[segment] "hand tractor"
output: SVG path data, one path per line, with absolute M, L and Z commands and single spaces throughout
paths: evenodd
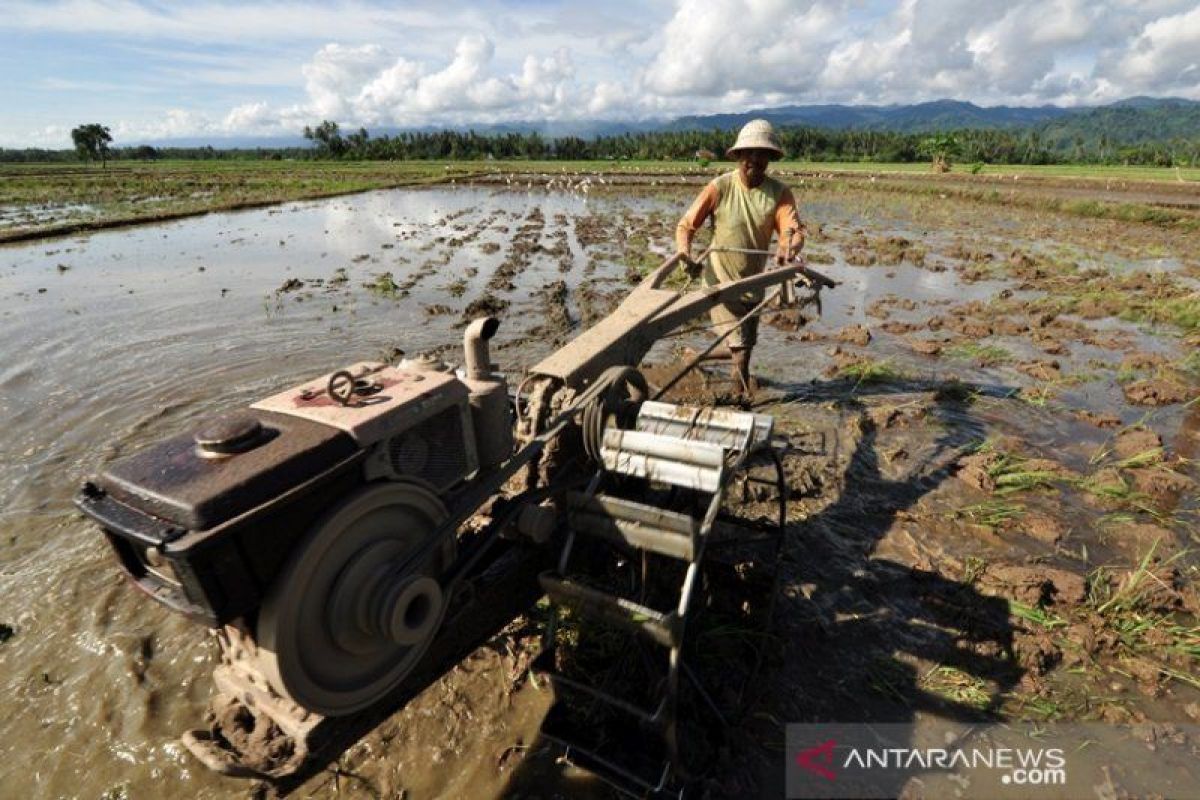
M 753 313 L 804 285 L 810 301 L 832 282 L 797 261 L 736 282 L 689 291 L 664 288 L 686 259 L 676 255 L 647 276 L 611 314 L 527 371 L 515 392 L 491 360 L 489 342 L 500 324 L 494 317 L 475 320 L 464 331 L 464 365 L 455 371 L 431 356 L 389 365 L 359 362 L 230 413 L 114 462 L 85 484 L 75 502 L 102 530 L 128 579 L 150 598 L 212 629 L 221 649 L 208 728 L 184 733 L 183 742 L 206 766 L 227 774 L 280 780 L 302 769 L 327 726 L 397 698 L 432 647 L 481 610 L 480 585 L 505 564 L 538 560 L 530 598 L 546 595 L 552 612 L 535 670 L 555 684 L 557 699 L 542 732 L 571 759 L 634 794 L 676 793 L 693 773 L 680 707 L 695 700 L 720 712 L 689 666 L 684 645 L 700 588 L 706 549 L 737 533 L 719 519 L 724 491 L 753 458 L 774 459 L 780 513 L 774 547 L 782 541 L 786 499 L 769 416 L 726 409 L 687 407 L 660 402 L 636 367 L 654 344 L 724 299 L 751 293 L 765 298 Z M 636 692 L 597 683 L 595 669 L 566 670 L 564 625 L 576 623 L 632 641 L 650 671 Z M 271 737 L 273 761 L 250 761 L 238 733 Z M 612 710 L 617 728 L 590 723 L 596 707 Z M 641 565 L 636 581 L 612 576 L 630 563 Z M 600 733 L 600 742 L 579 741 L 578 732 Z M 623 730 L 650 744 L 630 747 Z

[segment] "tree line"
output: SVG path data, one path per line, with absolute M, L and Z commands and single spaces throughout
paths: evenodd
M 200 159 L 475 160 L 702 160 L 720 159 L 737 134 L 728 130 L 639 132 L 584 138 L 573 136 L 550 138 L 535 132 L 480 133 L 473 131 L 404 132 L 393 135 L 372 136 L 364 127 L 344 135 L 336 122 L 325 121 L 303 131 L 311 147 L 216 149 L 212 147 L 104 147 L 103 160 Z M 961 129 L 934 134 L 867 130 L 840 130 L 806 127 L 782 127 L 777 134 L 789 159 L 816 161 L 911 163 L 940 158 L 966 164 L 1121 164 L 1167 166 L 1200 166 L 1200 136 L 1117 145 L 1107 135 L 1096 139 L 1047 137 L 1042 129 Z M 96 158 L 77 142 L 77 150 L 0 149 L 0 162 L 63 162 Z

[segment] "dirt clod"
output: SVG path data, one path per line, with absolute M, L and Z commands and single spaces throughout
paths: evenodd
M 1126 429 L 1117 434 L 1114 440 L 1113 447 L 1114 454 L 1120 459 L 1127 459 L 1137 456 L 1141 456 L 1162 447 L 1162 439 L 1158 434 L 1147 428 L 1138 426 Z
M 1115 428 L 1120 427 L 1122 423 L 1120 417 L 1114 414 L 1108 413 L 1097 413 L 1084 409 L 1074 411 L 1075 416 L 1079 419 L 1101 429 Z
M 1028 511 L 1023 515 L 1018 526 L 1025 534 L 1037 540 L 1050 544 L 1057 544 L 1067 535 L 1067 527 L 1062 521 L 1046 513 L 1035 511 Z
M 1123 390 L 1126 398 L 1131 404 L 1145 406 L 1161 406 L 1181 403 L 1189 400 L 1187 388 L 1180 384 L 1170 380 L 1159 378 L 1152 378 L 1134 382 L 1124 385 Z
M 989 473 L 989 468 L 994 460 L 994 455 L 990 453 L 978 453 L 966 457 L 960 460 L 955 469 L 955 475 L 962 481 L 975 488 L 985 492 L 992 492 L 995 488 L 995 481 Z
M 1156 553 L 1163 554 L 1169 553 L 1175 549 L 1175 535 L 1168 529 L 1155 524 L 1143 523 L 1128 523 L 1115 529 L 1114 534 L 1116 540 L 1127 547 L 1130 552 L 1139 554 L 1149 552 L 1152 547 Z
M 1012 564 L 994 564 L 988 566 L 980 578 L 980 588 L 988 593 L 1012 599 L 1032 607 L 1051 605 L 1072 606 L 1082 602 L 1086 596 L 1086 582 L 1083 576 L 1061 569 L 1042 566 L 1035 567 Z
M 907 341 L 910 347 L 916 352 L 926 355 L 936 356 L 942 352 L 942 347 L 941 343 L 935 341 L 920 339 L 909 339 Z
M 840 342 L 861 346 L 865 346 L 869 344 L 872 338 L 869 330 L 864 325 L 853 325 L 841 329 L 836 335 L 836 340 Z
M 253 770 L 266 773 L 284 766 L 296 756 L 294 741 L 281 731 L 276 724 L 264 717 L 257 716 L 243 704 L 228 698 L 223 705 L 215 709 L 211 725 L 215 740 L 237 755 L 240 764 Z
M 1135 492 L 1146 495 L 1158 501 L 1171 499 L 1196 488 L 1196 482 L 1187 476 L 1165 467 L 1159 466 L 1133 469 L 1129 471 L 1132 485 Z
M 1038 381 L 1051 382 L 1061 378 L 1061 368 L 1058 361 L 1050 360 L 1034 360 L 1016 364 L 1015 368 L 1019 371 Z

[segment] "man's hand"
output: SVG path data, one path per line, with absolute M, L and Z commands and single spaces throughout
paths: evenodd
M 701 265 L 697 262 L 693 261 L 688 253 L 684 251 L 680 251 L 676 254 L 680 259 L 688 276 L 694 278 L 700 274 L 701 270 Z

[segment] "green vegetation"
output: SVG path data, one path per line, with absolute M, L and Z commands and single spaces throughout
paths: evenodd
M 1041 607 L 1029 606 L 1011 599 L 1008 601 L 1010 615 L 1017 618 L 1033 623 L 1043 628 L 1052 629 L 1068 625 L 1065 620 Z
M 982 442 L 976 449 L 976 453 L 991 456 L 985 468 L 986 474 L 995 487 L 994 494 L 1000 496 L 1025 491 L 1054 488 L 1055 483 L 1062 477 L 1059 473 L 1048 469 L 1038 469 L 1038 465 L 1028 459 L 998 449 L 993 441 Z
M 1135 490 L 1128 480 L 1114 469 L 1105 470 L 1077 481 L 1076 486 L 1082 491 L 1104 501 L 1112 506 L 1141 511 L 1157 519 L 1161 517 L 1161 513 L 1154 505 L 1150 497 Z
M 965 341 L 952 346 L 945 351 L 947 356 L 955 359 L 971 361 L 983 367 L 992 366 L 1009 362 L 1013 360 L 1012 354 L 1008 350 L 995 345 L 988 345 L 973 341 Z
M 939 133 L 921 140 L 918 146 L 918 152 L 931 159 L 933 167 L 938 172 L 949 172 L 952 165 L 952 159 L 957 158 L 962 149 L 961 145 L 957 136 L 950 133 Z
M 106 170 L 92 169 L 73 164 L 0 166 L 0 207 L 38 209 L 51 214 L 10 215 L 0 227 L 0 241 L 64 233 L 119 224 L 159 221 L 211 211 L 236 209 L 378 189 L 434 183 L 462 177 L 479 170 L 482 165 L 467 166 L 430 162 L 397 163 L 375 162 L 282 162 L 196 161 L 143 163 L 111 162 Z
M 1146 467 L 1157 463 L 1163 460 L 1164 456 L 1164 451 L 1162 447 L 1154 447 L 1143 452 L 1135 454 L 1124 459 L 1114 462 L 1113 467 L 1120 469 Z
M 100 160 L 104 168 L 111 152 L 109 145 L 112 141 L 109 128 L 96 123 L 80 125 L 71 131 L 71 135 L 75 150 L 81 159 L 91 161 Z
M 383 297 L 394 298 L 402 288 L 395 281 L 391 272 L 384 272 L 373 277 L 372 280 L 363 284 L 364 288 L 368 289 L 373 294 Z
M 1173 325 L 1185 333 L 1192 333 L 1200 330 L 1200 293 L 1192 293 L 1191 295 L 1169 299 L 1152 299 L 1133 305 L 1121 314 L 1121 318 L 1131 321 L 1159 324 L 1164 323 Z
M 1052 164 L 1075 163 L 1194 167 L 1200 164 L 1200 104 L 1160 103 L 1102 108 L 1022 127 L 987 127 L 984 120 L 951 115 L 914 131 L 894 123 L 891 129 L 836 128 L 777 124 L 781 146 L 790 157 L 814 161 L 927 163 L 928 158 L 948 170 L 951 158 L 970 164 Z M 263 148 L 219 151 L 209 147 L 152 149 L 144 146 L 114 149 L 113 158 L 264 159 L 343 158 L 373 160 L 471 160 L 496 159 L 611 160 L 709 160 L 707 154 L 724 152 L 733 143 L 737 125 L 713 127 L 715 121 L 693 120 L 691 130 L 667 130 L 599 136 L 587 140 L 574 136 L 548 138 L 538 133 L 456 131 L 410 132 L 372 137 L 365 128 L 343 137 L 336 122 L 325 119 L 314 127 L 305 127 L 303 134 L 315 147 Z M 0 150 L 0 161 L 37 162 L 73 160 L 71 151 L 39 149 Z
M 213 211 L 232 210 L 371 190 L 464 180 L 480 176 L 510 176 L 540 182 L 556 176 L 606 176 L 606 184 L 620 183 L 623 176 L 699 177 L 714 175 L 729 168 L 727 161 L 703 169 L 694 161 L 390 161 L 237 159 L 220 152 L 218 157 L 195 160 L 109 161 L 107 169 L 91 168 L 72 162 L 48 164 L 0 163 L 0 206 L 6 213 L 0 220 L 0 242 L 70 233 L 75 231 L 171 219 Z M 893 164 L 885 165 L 782 162 L 774 170 L 786 181 L 802 176 L 810 187 L 834 192 L 865 191 L 929 196 L 935 202 L 958 201 L 1020 206 L 1062 211 L 1071 203 L 1041 191 L 999 194 L 987 188 L 988 178 L 965 175 L 931 176 L 927 164 Z M 1055 167 L 1004 167 L 1005 174 L 1043 178 L 1124 176 L 1127 180 L 1176 179 L 1175 170 L 1059 166 Z M 1157 300 L 1141 314 L 1146 319 L 1195 326 L 1199 316 L 1196 299 Z M 1200 225 L 1200 219 L 1184 211 L 1158 209 L 1142 217 L 1171 216 L 1170 227 L 1182 229 Z M 878 181 L 850 181 L 836 177 L 868 170 Z M 1186 178 L 1200 180 L 1200 169 L 1182 171 Z M 1111 202 L 1087 213 L 1107 214 Z
M 862 384 L 882 383 L 906 379 L 906 376 L 887 361 L 872 361 L 868 360 L 845 365 L 837 370 L 836 377 L 842 379 L 855 381 L 855 388 Z
M 972 523 L 994 529 L 1003 526 L 1006 522 L 1020 517 L 1025 511 L 1024 506 L 1000 500 L 989 500 L 981 503 L 965 506 L 947 514 L 952 517 L 965 519 Z
M 1155 544 L 1144 554 L 1135 568 L 1123 574 L 1117 581 L 1111 569 L 1100 567 L 1090 576 L 1087 606 L 1105 621 L 1107 627 L 1116 633 L 1124 656 L 1146 661 L 1161 674 L 1200 688 L 1200 680 L 1193 673 L 1200 664 L 1200 626 L 1185 624 L 1161 609 L 1161 594 L 1172 591 L 1160 576 L 1185 554 L 1181 552 L 1155 565 Z M 1191 669 L 1185 672 L 1176 665 Z
M 1180 154 L 1187 153 L 1200 126 L 1200 104 L 1165 100 L 1146 103 L 1128 103 L 1085 110 L 1043 124 L 1038 131 L 1046 148 L 1071 154 L 1093 154 L 1101 160 L 1119 158 L 1124 149 L 1141 145 L 1156 145 L 1162 162 L 1177 161 Z
M 985 709 L 992 705 L 993 699 L 986 680 L 950 666 L 939 665 L 934 667 L 922 676 L 920 683 L 921 688 L 948 700 L 980 710 Z

